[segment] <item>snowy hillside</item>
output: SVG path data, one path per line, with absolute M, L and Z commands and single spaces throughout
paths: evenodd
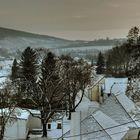
M 54 37 L 47 35 L 42 35 L 30 33 L 22 31 L 19 31 L 11 29 L 4 28 L 0 28 L 0 55 L 3 56 L 3 55 L 2 51 L 5 50 L 9 52 L 10 50 L 10 54 L 12 54 L 16 52 L 18 50 L 23 50 L 28 46 L 32 47 L 33 48 L 46 48 L 55 51 L 55 53 L 64 52 L 63 53 L 64 55 L 66 51 L 74 53 L 82 53 L 82 54 L 88 51 L 93 53 L 95 51 L 97 52 L 97 50 L 104 50 L 111 49 L 113 45 L 114 47 L 117 41 L 121 42 L 121 39 L 117 39 L 103 40 L 107 43 L 103 44 L 102 40 L 91 41 L 75 40 L 70 40 Z M 57 49 L 60 49 L 59 52 L 58 51 Z M 94 48 L 94 51 L 93 50 Z

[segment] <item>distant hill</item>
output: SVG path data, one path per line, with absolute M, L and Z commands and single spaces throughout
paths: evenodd
M 46 35 L 41 35 L 27 32 L 10 29 L 0 27 L 0 52 L 4 52 L 5 55 L 5 49 L 11 52 L 11 51 L 14 52 L 18 50 L 16 49 L 22 50 L 26 48 L 28 46 L 30 46 L 34 48 L 52 48 L 50 49 L 57 48 L 70 48 L 92 46 L 113 46 L 117 44 L 117 43 L 121 41 L 121 42 L 125 40 L 123 39 L 112 39 L 114 40 L 106 39 L 102 39 L 94 41 L 89 41 L 77 40 L 73 41 L 60 38 L 50 36 Z
M 11 29 L 4 28 L 0 28 L 0 47 L 13 48 L 20 49 L 24 48 L 28 46 L 35 47 L 43 47 L 47 48 L 56 47 L 61 47 L 66 46 L 74 42 L 72 41 L 63 39 L 50 36 L 46 35 L 42 35 L 30 33 L 22 31 L 19 31 Z

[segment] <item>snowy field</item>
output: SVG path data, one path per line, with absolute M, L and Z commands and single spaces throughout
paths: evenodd
M 0 61 L 0 77 L 3 76 L 8 76 L 9 75 L 11 71 L 11 67 L 13 62 L 13 60 L 2 60 L 4 61 Z

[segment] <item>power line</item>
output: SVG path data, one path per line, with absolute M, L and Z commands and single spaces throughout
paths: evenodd
M 62 138 L 65 138 L 78 137 L 79 136 L 91 134 L 99 132 L 106 130 L 112 129 L 117 127 L 125 125 L 136 121 L 139 121 L 140 119 L 136 120 L 134 120 L 121 124 L 114 126 L 103 129 L 105 130 L 100 130 L 89 132 L 84 133 L 71 136 L 66 136 Z
M 122 131 L 110 134 L 110 136 L 118 134 L 125 132 L 127 132 L 127 130 L 123 131 Z M 92 140 L 94 139 L 104 137 L 109 135 L 102 135 L 104 136 L 100 136 L 92 138 Z
M 138 120 L 133 120 L 125 123 L 114 126 L 110 127 L 100 130 L 89 132 L 84 133 L 70 136 L 65 136 L 62 138 L 67 138 L 76 137 L 84 135 L 92 134 L 95 133 L 100 132 L 111 129 L 121 126 L 131 123 L 137 121 L 139 121 L 140 119 L 136 119 Z M 110 134 L 109 135 L 113 135 L 125 132 L 127 132 L 127 130 L 123 131 L 122 131 Z M 107 135 L 102 136 L 93 138 L 94 139 L 106 136 L 109 136 Z M 51 138 L 54 140 L 58 140 L 61 138 Z

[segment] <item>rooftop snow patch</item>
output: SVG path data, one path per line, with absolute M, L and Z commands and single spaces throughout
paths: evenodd
M 102 127 L 110 136 L 113 140 L 118 140 L 122 138 L 124 136 L 128 129 L 128 127 L 124 126 L 120 126 L 119 123 L 116 122 L 108 116 L 102 112 L 100 111 L 95 112 L 97 113 L 92 114 L 92 115 L 96 120 Z
M 90 139 L 103 140 L 101 139 L 108 140 L 120 140 L 125 134 L 129 128 L 135 128 L 139 127 L 139 123 L 136 118 L 134 120 L 131 116 L 128 111 L 135 109 L 135 106 L 131 100 L 129 100 L 125 94 L 121 94 L 116 97 L 115 94 L 113 94 L 109 97 L 106 96 L 105 102 L 101 104 L 99 108 L 98 108 L 91 114 L 85 118 L 81 121 L 81 127 L 82 139 L 87 140 L 85 139 Z
M 127 111 L 122 105 L 114 94 L 113 93 L 110 97 L 106 97 L 105 101 L 104 102 L 99 109 L 105 114 L 111 118 L 115 121 L 119 123 L 120 124 L 127 123 L 133 121 L 133 120 Z M 131 127 L 136 127 L 136 124 L 134 122 L 131 124 L 128 125 Z
M 87 117 L 83 120 L 82 119 L 81 126 L 81 134 L 82 140 L 93 140 L 91 139 L 99 140 L 103 140 L 101 139 L 108 140 L 112 140 L 112 139 L 109 135 L 102 127 L 92 115 L 91 115 Z
M 114 93 L 121 93 L 125 94 L 127 87 L 128 78 L 105 78 L 105 87 L 104 92 L 107 93 L 111 93 L 109 92 Z
M 12 108 L 14 109 L 10 108 L 12 109 L 6 108 L 2 109 L 0 109 L 0 114 L 5 113 L 8 115 L 10 111 L 11 112 L 12 111 L 11 115 L 9 116 L 14 117 L 20 119 L 26 119 L 24 120 L 28 119 L 28 117 L 30 113 L 25 110 L 23 110 L 19 108 Z
M 136 109 L 135 104 L 124 94 L 118 94 L 120 95 L 116 95 L 116 97 L 120 103 L 128 113 L 129 113 L 134 110 Z

